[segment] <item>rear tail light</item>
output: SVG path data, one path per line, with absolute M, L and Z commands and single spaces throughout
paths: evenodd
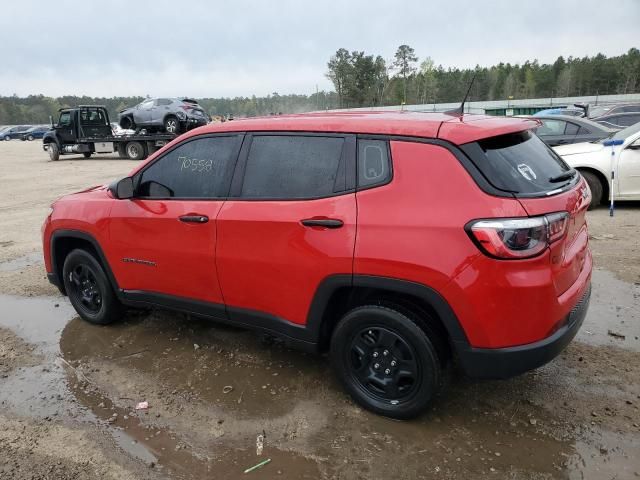
M 552 243 L 562 238 L 566 232 L 568 212 L 561 212 L 537 217 L 502 219 L 480 220 L 472 222 L 467 226 L 467 231 L 472 239 L 480 248 L 483 252 L 492 257 L 503 259 L 518 259 L 529 258 L 539 255 Z

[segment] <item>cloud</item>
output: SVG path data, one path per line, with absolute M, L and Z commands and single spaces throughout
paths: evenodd
M 398 45 L 405 43 L 414 47 L 418 57 L 431 56 L 438 65 L 466 67 L 504 62 L 516 63 L 535 58 L 548 63 L 560 55 L 620 54 L 637 45 L 637 21 L 640 16 L 640 1 L 622 0 L 609 10 L 601 0 L 517 2 L 498 0 L 490 2 L 451 0 L 385 2 L 378 0 L 251 1 L 217 2 L 203 0 L 136 2 L 117 0 L 99 3 L 79 0 L 38 1 L 24 0 L 5 4 L 0 22 L 0 45 L 4 45 L 0 74 L 0 95 L 26 94 L 111 96 L 118 95 L 186 95 L 204 97 L 264 95 L 270 93 L 311 93 L 317 84 L 320 89 L 332 89 L 325 76 L 327 59 L 340 47 L 372 53 L 391 59 Z

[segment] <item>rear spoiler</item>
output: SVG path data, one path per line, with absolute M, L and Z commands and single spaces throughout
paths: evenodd
M 589 104 L 578 103 L 574 103 L 574 106 L 584 111 L 584 117 L 588 117 L 589 109 Z

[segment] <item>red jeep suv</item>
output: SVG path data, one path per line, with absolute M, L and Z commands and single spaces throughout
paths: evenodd
M 337 375 L 352 397 L 365 408 L 390 417 L 409 418 L 423 411 L 440 387 L 443 369 L 454 360 L 471 377 L 506 378 L 540 366 L 555 357 L 575 336 L 588 309 L 592 264 L 585 216 L 591 195 L 584 180 L 530 131 L 538 125 L 531 120 L 465 115 L 394 112 L 346 112 L 269 117 L 213 124 L 190 131 L 162 148 L 122 180 L 63 197 L 54 203 L 43 227 L 44 254 L 49 280 L 66 293 L 82 319 L 104 325 L 122 317 L 125 307 L 159 307 L 185 312 L 274 334 L 303 349 L 328 352 Z

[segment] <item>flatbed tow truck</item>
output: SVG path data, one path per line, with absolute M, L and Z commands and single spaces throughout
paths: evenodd
M 76 154 L 83 154 L 86 159 L 95 154 L 117 153 L 122 158 L 127 158 L 133 160 L 142 160 L 178 136 L 177 134 L 137 132 L 130 135 L 114 135 L 106 107 L 99 105 L 80 105 L 75 108 L 60 108 L 58 123 L 54 125 L 52 120 L 51 129 L 43 136 L 43 149 L 48 152 L 51 161 L 57 161 L 61 155 Z

